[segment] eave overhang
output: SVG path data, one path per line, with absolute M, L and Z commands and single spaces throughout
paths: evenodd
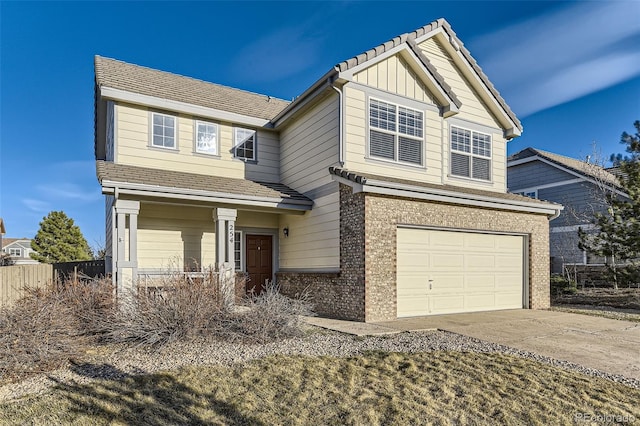
M 221 192 L 179 188 L 124 182 L 119 182 L 107 180 L 101 180 L 102 194 L 118 196 L 122 194 L 133 196 L 178 200 L 228 204 L 285 210 L 289 213 L 303 213 L 312 209 L 313 201 L 309 200 L 294 200 L 282 198 L 268 197 L 261 197 Z
M 119 101 L 137 105 L 188 114 L 200 117 L 232 122 L 249 126 L 268 129 L 273 127 L 269 120 L 202 106 L 187 103 L 153 96 L 136 93 L 109 87 L 101 86 L 98 88 L 101 99 Z
M 360 192 L 407 198 L 484 208 L 542 214 L 552 217 L 557 217 L 564 206 L 553 203 L 520 201 L 484 195 L 453 191 L 446 189 L 440 189 L 373 179 L 344 171 L 338 171 L 334 169 L 331 173 L 332 179 L 351 187 L 356 194 Z

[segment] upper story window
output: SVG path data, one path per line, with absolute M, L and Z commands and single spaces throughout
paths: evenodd
M 451 129 L 451 175 L 458 176 L 488 181 L 491 180 L 491 135 L 452 126 Z
M 234 128 L 234 157 L 245 160 L 256 160 L 256 131 L 242 128 Z
M 165 114 L 152 112 L 152 138 L 151 142 L 152 146 L 157 147 L 175 149 L 176 147 L 176 118 L 173 116 Z
M 214 155 L 218 155 L 218 128 L 217 124 L 195 120 L 195 140 L 196 152 L 199 153 Z
M 9 248 L 9 254 L 10 256 L 21 257 L 22 255 L 22 250 L 19 248 Z
M 423 112 L 387 102 L 371 99 L 369 107 L 369 125 L 370 129 L 369 148 L 370 157 L 376 157 L 398 162 L 419 165 L 423 165 Z

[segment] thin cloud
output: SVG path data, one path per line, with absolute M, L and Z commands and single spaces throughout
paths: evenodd
M 237 54 L 231 65 L 233 73 L 245 79 L 262 82 L 284 79 L 299 72 L 312 67 L 316 64 L 319 57 L 319 47 L 322 41 L 322 36 L 310 33 L 305 25 L 284 28 L 271 33 L 242 48 Z
M 24 205 L 33 213 L 44 214 L 48 213 L 51 209 L 51 204 L 48 202 L 42 200 L 38 200 L 29 198 L 26 198 L 21 200 Z
M 585 2 L 513 25 L 475 39 L 470 43 L 472 52 L 478 52 L 484 70 L 496 84 L 518 113 L 522 115 L 528 115 L 576 99 L 626 80 L 640 74 L 640 62 L 636 58 L 640 51 L 635 47 L 623 49 L 615 46 L 640 34 L 640 21 L 636 17 L 640 12 L 640 4 L 632 2 Z M 620 65 L 627 68 L 621 71 Z
M 71 183 L 58 183 L 54 184 L 39 185 L 37 189 L 48 197 L 52 197 L 58 199 L 63 198 L 61 199 L 73 200 L 83 202 L 90 202 L 95 201 L 101 198 L 101 193 L 93 189 L 84 189 L 78 185 Z

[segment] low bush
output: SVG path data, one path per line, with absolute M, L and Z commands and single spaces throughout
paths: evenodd
M 570 280 L 560 274 L 552 274 L 550 278 L 550 292 L 552 296 L 559 296 L 565 294 L 575 294 L 577 291 L 577 286 L 575 281 Z
M 220 331 L 228 337 L 254 343 L 262 343 L 274 340 L 297 336 L 301 333 L 302 315 L 312 315 L 311 304 L 306 292 L 294 299 L 282 295 L 277 284 L 269 283 L 260 295 L 251 294 L 247 296 L 245 305 L 248 309 L 238 311 L 232 315 L 231 321 Z
M 279 293 L 277 285 L 269 285 L 262 294 L 247 297 L 240 306 L 234 305 L 235 288 L 213 271 L 209 271 L 194 279 L 177 273 L 155 281 L 152 286 L 139 287 L 136 291 L 115 298 L 114 289 L 110 279 L 66 283 L 44 289 L 27 290 L 27 295 L 11 307 L 0 310 L 0 383 L 61 367 L 70 359 L 82 355 L 91 344 L 121 343 L 158 347 L 171 342 L 202 336 L 214 339 L 251 343 L 261 343 L 298 335 L 300 331 L 301 315 L 311 314 L 310 306 L 305 297 L 290 299 Z
M 113 305 L 113 290 L 110 281 L 102 280 L 88 283 L 69 282 L 64 285 L 52 285 L 46 288 L 26 289 L 26 295 L 12 306 L 1 308 L 0 313 L 0 382 L 57 368 L 65 364 L 67 360 L 82 353 L 93 340 L 100 326 L 93 320 L 103 313 L 110 311 Z
M 154 280 L 151 286 L 141 286 L 134 292 L 121 296 L 118 301 L 118 309 L 104 321 L 102 327 L 105 331 L 101 336 L 101 341 L 157 346 L 178 340 L 189 338 L 199 335 L 216 335 L 230 311 L 234 294 L 233 286 L 226 285 L 215 271 L 210 270 L 195 278 L 179 274 L 174 274 Z

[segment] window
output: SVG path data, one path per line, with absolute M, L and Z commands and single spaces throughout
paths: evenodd
M 525 191 L 515 192 L 515 194 L 520 195 L 531 198 L 537 199 L 537 190 L 527 190 L 529 191 Z
M 451 174 L 455 176 L 459 176 L 488 181 L 491 180 L 491 139 L 490 135 L 478 132 L 451 126 Z
M 245 160 L 256 160 L 256 131 L 242 128 L 236 128 L 234 136 L 235 157 Z
M 218 155 L 218 127 L 216 124 L 202 121 L 195 121 L 195 138 L 196 152 L 201 153 L 214 155 Z
M 417 165 L 423 165 L 423 113 L 420 111 L 377 100 L 371 98 L 369 110 L 369 124 L 370 128 L 369 151 L 369 156 L 405 163 Z
M 176 121 L 175 117 L 169 115 L 157 113 L 152 113 L 152 140 L 151 142 L 152 146 L 156 147 L 176 149 L 175 138 Z
M 21 257 L 22 255 L 22 250 L 19 248 L 9 248 L 9 254 L 10 256 Z
M 242 231 L 234 231 L 234 251 L 235 271 L 242 271 Z

